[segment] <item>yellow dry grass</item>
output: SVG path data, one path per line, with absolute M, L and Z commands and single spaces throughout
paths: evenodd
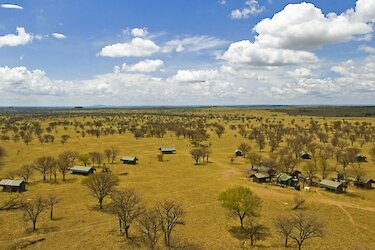
M 210 131 L 213 154 L 210 158 L 210 163 L 196 166 L 189 153 L 191 147 L 189 141 L 168 133 L 162 138 L 144 138 L 137 140 L 128 132 L 124 135 L 103 136 L 99 138 L 89 136 L 77 137 L 72 126 L 65 132 L 60 126 L 57 138 L 64 133 L 69 133 L 72 137 L 64 146 L 56 140 L 54 144 L 40 144 L 36 139 L 28 146 L 21 142 L 0 141 L 0 145 L 5 148 L 7 153 L 0 168 L 0 176 L 4 177 L 9 170 L 16 169 L 26 163 L 30 163 L 40 156 L 56 156 L 65 150 L 74 150 L 84 154 L 93 151 L 102 151 L 113 146 L 119 148 L 122 155 L 136 155 L 140 160 L 136 166 L 121 164 L 117 158 L 116 164 L 109 164 L 110 169 L 120 177 L 119 189 L 126 187 L 134 188 L 148 207 L 165 199 L 174 199 L 181 202 L 186 212 L 185 225 L 177 228 L 174 237 L 200 246 L 204 249 L 240 249 L 240 243 L 229 234 L 228 229 L 239 221 L 229 218 L 217 199 L 220 192 L 235 185 L 246 185 L 261 198 L 262 202 L 260 221 L 271 228 L 272 235 L 269 239 L 257 243 L 257 248 L 283 249 L 283 242 L 275 231 L 274 226 L 275 218 L 289 212 L 293 206 L 293 198 L 298 192 L 291 189 L 285 189 L 265 184 L 257 184 L 250 181 L 242 171 L 250 167 L 243 158 L 238 158 L 231 165 L 228 157 L 241 142 L 251 142 L 239 136 L 235 137 L 236 131 L 230 130 L 227 124 L 225 133 L 220 139 Z M 61 199 L 55 210 L 55 221 L 49 221 L 48 212 L 42 214 L 37 225 L 38 230 L 34 233 L 29 232 L 32 225 L 22 220 L 22 211 L 0 211 L 0 249 L 13 247 L 22 242 L 40 237 L 46 239 L 27 247 L 33 249 L 129 249 L 146 248 L 138 243 L 128 241 L 118 234 L 117 220 L 113 215 L 97 210 L 97 200 L 91 196 L 88 190 L 81 182 L 88 177 L 68 174 L 66 183 L 62 183 L 60 175 L 58 184 L 42 183 L 40 173 L 35 173 L 23 196 L 30 197 L 52 193 Z M 348 195 L 337 195 L 315 188 L 308 192 L 299 192 L 306 200 L 305 212 L 313 214 L 320 218 L 325 226 L 325 238 L 306 241 L 305 249 L 375 249 L 375 190 L 362 190 L 350 186 Z M 268 110 L 220 109 L 200 112 L 251 114 L 266 117 L 274 118 Z M 158 162 L 156 157 L 160 146 L 175 146 L 178 154 L 165 156 L 165 162 Z M 275 119 L 287 123 L 293 118 L 299 123 L 308 123 L 309 118 L 294 117 L 278 114 Z M 375 174 L 375 164 L 371 162 L 362 165 L 372 178 Z M 11 194 L 0 191 L 0 201 L 6 200 Z M 133 237 L 139 236 L 135 225 L 129 231 Z M 373 121 L 375 120 L 358 118 L 350 121 Z M 268 147 L 260 154 L 269 155 Z M 366 145 L 363 151 L 367 153 L 371 145 Z M 337 119 L 328 117 L 325 121 Z M 313 119 L 323 121 L 321 117 Z M 253 150 L 257 150 L 253 143 Z

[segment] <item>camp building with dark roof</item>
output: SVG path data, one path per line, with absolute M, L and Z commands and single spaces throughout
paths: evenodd
M 237 149 L 236 151 L 235 149 L 235 156 L 239 157 L 240 156 L 244 156 L 243 152 L 241 150 Z
M 370 189 L 372 188 L 372 184 L 375 183 L 375 181 L 372 179 L 366 178 L 362 178 L 358 180 L 356 180 L 354 181 L 354 185 L 358 187 L 360 187 Z
M 277 184 L 281 186 L 285 186 L 294 187 L 298 184 L 298 179 L 293 178 L 292 176 L 285 173 L 279 173 L 281 174 L 277 174 Z
M 3 188 L 3 191 L 10 192 L 22 192 L 26 191 L 26 182 L 22 180 L 16 180 L 6 179 L 2 179 L 0 182 L 0 186 L 4 187 Z
M 159 151 L 164 154 L 175 154 L 176 152 L 176 148 L 172 147 L 162 147 L 158 149 L 160 150 Z
M 137 164 L 138 158 L 134 156 L 125 156 L 120 159 L 123 163 L 124 164 L 129 164 L 133 165 Z
M 271 176 L 267 173 L 257 173 L 253 175 L 253 181 L 259 183 L 263 183 L 272 181 L 271 180 Z
M 345 183 L 341 182 L 334 181 L 325 179 L 320 182 L 320 186 L 321 188 L 325 188 L 326 190 L 338 193 L 342 193 L 346 192 L 346 187 L 347 187 Z
M 356 157 L 356 161 L 359 162 L 367 162 L 367 157 L 361 154 L 357 154 Z
M 72 174 L 77 174 L 86 175 L 93 174 L 95 170 L 95 168 L 94 167 L 80 166 L 72 166 L 74 167 L 70 167 L 70 169 L 68 170 L 70 170 Z
M 311 158 L 310 154 L 306 153 L 308 152 L 302 151 L 299 153 L 300 157 L 300 158 L 305 159 L 311 159 Z

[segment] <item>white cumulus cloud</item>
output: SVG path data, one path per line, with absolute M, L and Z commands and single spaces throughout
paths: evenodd
M 271 18 L 262 19 L 252 30 L 257 33 L 254 43 L 248 40 L 232 43 L 222 57 L 224 59 L 233 64 L 244 64 L 256 66 L 278 66 L 294 64 L 313 63 L 319 60 L 311 51 L 328 44 L 334 44 L 346 42 L 353 40 L 367 40 L 371 39 L 373 30 L 371 21 L 373 4 L 369 3 L 365 4 L 363 0 L 358 0 L 356 10 L 351 9 L 339 15 L 332 13 L 324 15 L 321 10 L 310 3 L 290 4 Z
M 246 6 L 244 8 L 240 9 L 236 9 L 232 11 L 230 16 L 231 16 L 232 19 L 246 19 L 250 17 L 252 15 L 263 12 L 265 8 L 263 7 L 265 6 L 260 6 L 257 0 L 247 0 L 245 3 Z
M 302 50 L 308 50 L 315 49 L 327 44 L 335 44 L 348 41 L 373 32 L 372 26 L 369 23 L 352 20 L 346 13 L 339 15 L 332 13 L 324 15 L 321 10 L 310 3 L 303 3 L 299 4 L 289 4 L 280 12 L 274 15 L 271 19 L 267 18 L 258 23 L 253 30 L 258 34 L 256 37 L 256 43 L 263 47 Z
M 160 47 L 150 40 L 137 37 L 133 38 L 130 42 L 126 43 L 117 43 L 112 45 L 108 45 L 103 48 L 102 48 L 101 52 L 98 53 L 98 55 L 108 57 L 142 57 L 149 56 L 159 51 Z
M 64 86 L 63 81 L 53 81 L 49 79 L 46 75 L 44 71 L 37 69 L 31 71 L 24 67 L 16 67 L 12 68 L 6 67 L 0 67 L 0 90 L 5 92 L 9 92 L 24 95 L 61 95 L 65 93 L 64 89 L 67 85 Z
M 27 33 L 23 27 L 17 27 L 16 30 L 17 34 L 9 34 L 2 36 L 0 36 L 0 48 L 5 46 L 9 46 L 13 47 L 15 46 L 24 45 L 31 42 L 33 39 L 34 38 L 32 34 Z
M 2 4 L 0 5 L 2 8 L 11 9 L 15 9 L 22 10 L 23 8 L 24 7 L 14 4 Z
M 298 51 L 286 49 L 265 48 L 260 46 L 256 43 L 253 43 L 247 40 L 232 43 L 222 57 L 224 59 L 230 63 L 235 64 L 242 64 L 260 66 L 278 66 L 295 64 L 308 63 L 312 63 L 318 61 L 318 58 L 312 53 L 305 51 Z
M 53 33 L 51 34 L 54 38 L 59 39 L 63 39 L 67 38 L 64 34 L 58 33 Z
M 144 37 L 148 35 L 148 33 L 147 28 L 135 28 L 131 30 L 131 34 L 135 37 Z
M 162 70 L 164 66 L 164 62 L 163 61 L 158 59 L 154 60 L 150 60 L 148 59 L 139 62 L 133 65 L 128 65 L 124 63 L 120 68 L 120 66 L 116 66 L 114 70 L 116 72 L 126 71 L 129 72 L 138 72 L 149 73 Z

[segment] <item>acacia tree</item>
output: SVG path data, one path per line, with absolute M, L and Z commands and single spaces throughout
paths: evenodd
M 201 149 L 199 148 L 195 148 L 191 150 L 190 153 L 192 156 L 192 157 L 195 161 L 195 165 L 199 165 L 200 161 L 199 163 L 201 157 L 205 156 L 204 155 Z
M 238 186 L 231 188 L 224 191 L 219 195 L 219 200 L 224 208 L 228 209 L 231 215 L 239 218 L 240 222 L 241 229 L 245 228 L 244 227 L 244 218 L 251 216 L 255 216 L 258 208 L 260 207 L 261 201 L 259 197 L 254 194 L 249 188 L 242 186 Z
M 215 127 L 214 132 L 215 130 L 216 135 L 217 134 L 220 139 L 225 130 L 225 127 L 219 124 L 216 124 Z
M 112 212 L 116 214 L 119 220 L 120 232 L 125 232 L 126 238 L 129 238 L 129 229 L 133 221 L 143 213 L 144 209 L 142 205 L 141 206 L 141 201 L 138 195 L 131 189 L 125 189 L 125 190 L 114 192 L 111 195 L 112 202 L 111 207 Z
M 138 226 L 139 230 L 145 237 L 151 249 L 156 249 L 157 243 L 160 236 L 161 224 L 161 220 L 159 215 L 157 209 L 148 209 L 145 213 L 141 215 L 139 220 L 138 221 Z
M 24 219 L 27 221 L 31 221 L 33 225 L 33 231 L 37 230 L 36 229 L 36 226 L 37 220 L 39 216 L 45 209 L 47 205 L 45 199 L 40 196 L 36 198 L 31 200 L 23 200 L 21 203 L 21 208 L 23 209 L 24 213 Z
M 102 205 L 105 197 L 108 196 L 115 186 L 118 185 L 119 179 L 114 175 L 110 173 L 104 172 L 100 172 L 102 173 L 94 174 L 92 175 L 83 181 L 83 184 L 87 186 L 91 192 L 93 196 L 97 198 L 98 200 L 100 209 L 104 208 L 103 207 Z
M 171 200 L 167 200 L 163 202 L 158 204 L 157 209 L 161 222 L 161 227 L 164 234 L 164 241 L 166 246 L 170 247 L 171 245 L 171 236 L 174 228 L 178 225 L 183 225 L 184 223 L 183 216 L 184 218 L 184 211 L 182 208 L 181 204 L 175 201 Z
M 44 156 L 36 159 L 34 165 L 35 169 L 40 172 L 43 176 L 43 180 L 46 180 L 46 176 L 47 174 L 55 164 L 55 159 L 52 157 L 48 156 Z

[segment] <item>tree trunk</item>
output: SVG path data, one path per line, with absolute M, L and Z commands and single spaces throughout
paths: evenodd
M 244 217 L 245 216 L 240 216 L 240 219 L 241 229 L 244 229 L 243 223 Z
M 285 245 L 283 246 L 287 247 L 288 241 L 288 236 L 286 236 L 285 241 Z
M 100 209 L 103 209 L 102 202 L 103 204 L 103 198 L 99 198 L 99 205 Z
M 37 230 L 36 229 L 36 220 L 31 221 L 33 222 L 33 231 Z
M 53 207 L 51 207 L 50 214 L 50 220 L 53 220 Z
M 126 238 L 129 238 L 129 226 L 125 226 L 125 232 Z

